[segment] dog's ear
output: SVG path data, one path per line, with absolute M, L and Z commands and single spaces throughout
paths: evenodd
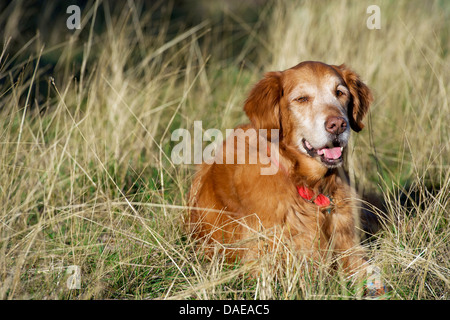
M 364 127 L 362 120 L 368 111 L 370 106 L 373 101 L 373 96 L 371 90 L 361 81 L 359 76 L 344 64 L 338 66 L 333 66 L 341 75 L 349 89 L 351 96 L 351 100 L 348 109 L 348 113 L 350 121 L 350 125 L 353 130 L 357 132 L 361 131 Z
M 257 83 L 250 92 L 244 106 L 244 110 L 249 118 L 251 122 L 256 129 L 267 129 L 268 137 L 270 134 L 270 129 L 279 129 L 281 135 L 280 112 L 280 100 L 283 95 L 283 89 L 281 81 L 281 72 L 269 72 L 265 74 L 264 78 Z

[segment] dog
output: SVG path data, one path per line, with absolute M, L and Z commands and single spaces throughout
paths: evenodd
M 344 64 L 337 66 L 314 61 L 305 61 L 287 70 L 267 73 L 251 90 L 243 108 L 251 123 L 236 128 L 240 133 L 229 137 L 215 157 L 217 162 L 201 164 L 193 180 L 189 195 L 189 227 L 193 237 L 203 243 L 204 250 L 210 256 L 218 247 L 231 262 L 237 260 L 246 261 L 255 260 L 262 251 L 272 250 L 274 242 L 266 239 L 270 245 L 260 246 L 260 240 L 251 237 L 262 230 L 272 230 L 272 235 L 289 242 L 295 250 L 314 259 L 320 259 L 332 252 L 346 272 L 353 274 L 367 263 L 357 237 L 358 205 L 355 192 L 350 186 L 343 164 L 351 131 L 360 132 L 364 127 L 363 120 L 373 100 L 371 91 L 358 75 Z M 276 169 L 274 174 L 261 174 L 261 169 L 271 167 Z M 265 134 L 256 138 L 246 133 L 263 130 Z M 252 152 L 262 156 L 252 163 L 248 163 Z M 241 151 L 245 151 L 244 161 L 239 162 L 237 154 Z M 245 143 L 238 148 L 239 143 L 227 144 L 231 140 Z M 228 156 L 235 163 L 225 163 Z

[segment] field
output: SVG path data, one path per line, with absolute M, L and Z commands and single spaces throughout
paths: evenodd
M 388 291 L 384 299 L 450 299 L 450 4 L 446 1 L 255 1 L 141 2 L 87 1 L 81 8 L 81 29 L 68 30 L 65 2 L 32 5 L 17 1 L 2 5 L 0 17 L 0 143 L 0 299 L 364 299 L 358 287 L 339 273 L 330 273 L 325 266 L 312 267 L 307 261 L 292 257 L 282 269 L 270 255 L 253 265 L 226 265 L 219 254 L 210 261 L 198 254 L 185 229 L 186 197 L 196 165 L 175 165 L 171 158 L 172 132 L 180 127 L 193 131 L 193 122 L 202 120 L 203 129 L 216 128 L 222 131 L 248 121 L 242 109 L 248 90 L 265 72 L 285 69 L 305 60 L 317 60 L 332 64 L 348 63 L 373 90 L 375 98 L 363 131 L 352 136 L 348 157 L 351 178 L 359 193 L 374 193 L 386 203 L 386 209 L 374 212 L 385 217 L 380 230 L 364 242 L 371 260 L 379 266 Z M 366 8 L 374 4 L 380 7 L 381 29 L 368 29 Z M 247 276 L 256 270 L 260 277 Z

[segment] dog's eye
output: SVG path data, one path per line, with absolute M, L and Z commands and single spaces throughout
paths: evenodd
M 306 102 L 308 101 L 308 97 L 306 96 L 302 96 L 298 98 L 297 97 L 296 101 L 301 102 Z
M 340 90 L 336 90 L 336 96 L 339 97 L 345 94 L 344 93 L 344 92 Z

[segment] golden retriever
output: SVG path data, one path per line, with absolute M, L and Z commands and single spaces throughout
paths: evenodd
M 193 236 L 202 241 L 207 253 L 211 253 L 214 247 L 220 247 L 230 261 L 237 259 L 245 261 L 255 259 L 262 250 L 270 250 L 270 246 L 261 246 L 258 240 L 252 241 L 252 236 L 262 230 L 272 230 L 272 234 L 292 244 L 298 252 L 319 259 L 330 252 L 339 257 L 340 264 L 347 272 L 353 272 L 365 264 L 364 253 L 358 242 L 356 229 L 358 204 L 344 172 L 342 165 L 351 130 L 358 132 L 364 127 L 362 121 L 373 99 L 370 89 L 361 81 L 360 77 L 345 65 L 336 66 L 314 61 L 305 61 L 289 69 L 279 72 L 268 72 L 252 89 L 245 103 L 244 109 L 251 123 L 237 128 L 238 133 L 231 136 L 225 141 L 235 140 L 231 146 L 224 142 L 222 152 L 217 153 L 215 162 L 201 165 L 193 181 L 189 196 L 189 225 Z M 239 141 L 244 141 L 245 161 L 238 161 Z M 266 128 L 263 139 L 246 133 Z M 261 174 L 262 168 L 275 167 L 274 174 Z M 259 157 L 252 164 L 250 159 L 255 150 Z M 234 163 L 225 161 L 230 156 Z

